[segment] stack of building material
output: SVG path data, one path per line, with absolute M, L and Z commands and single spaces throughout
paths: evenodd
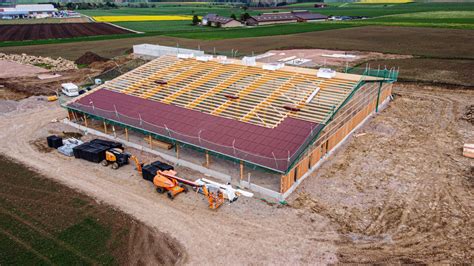
M 47 141 L 48 147 L 50 147 L 56 149 L 62 146 L 63 146 L 63 142 L 62 138 L 56 135 L 52 135 L 47 137 Z
M 463 156 L 470 158 L 474 158 L 474 144 L 464 144 L 463 151 Z
M 148 165 L 143 166 L 142 171 L 142 173 L 143 179 L 153 182 L 153 178 L 156 176 L 158 171 L 163 171 L 174 170 L 174 167 L 170 165 L 159 161 L 156 161 Z
M 99 144 L 101 145 L 106 146 L 110 148 L 118 148 L 122 149 L 123 147 L 123 145 L 122 144 L 118 142 L 110 141 L 99 139 L 94 139 L 89 142 L 91 143 Z
M 77 146 L 83 144 L 83 142 L 74 138 L 68 138 L 70 139 L 66 139 L 61 143 L 63 144 L 62 146 L 58 148 L 58 152 L 67 156 L 72 157 L 73 155 L 73 149 Z
M 103 140 L 97 139 L 92 140 L 92 141 L 84 143 L 73 148 L 73 153 L 75 158 L 83 159 L 92 162 L 98 163 L 104 160 L 106 151 L 112 148 L 123 148 L 121 143 Z

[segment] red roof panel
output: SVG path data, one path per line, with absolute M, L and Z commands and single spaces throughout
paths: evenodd
M 82 111 L 149 131 L 166 137 L 170 136 L 178 141 L 195 145 L 220 153 L 245 160 L 256 164 L 282 172 L 289 166 L 288 154 L 294 155 L 310 135 L 311 129 L 316 128 L 320 129 L 322 125 L 289 117 L 285 118 L 276 128 L 268 128 L 184 108 L 111 91 L 104 89 L 99 89 L 68 105 Z M 115 109 L 119 114 L 118 118 Z

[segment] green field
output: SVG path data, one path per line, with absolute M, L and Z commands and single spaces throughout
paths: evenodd
M 437 11 L 433 12 L 420 12 L 407 14 L 391 15 L 384 16 L 372 19 L 351 21 L 347 23 L 361 26 L 370 25 L 393 26 L 427 27 L 449 28 L 466 29 L 474 29 L 474 11 Z
M 355 27 L 358 25 L 353 25 L 346 23 L 296 23 L 292 24 L 273 25 L 248 28 L 228 29 L 221 29 L 212 31 L 200 32 L 192 32 L 170 33 L 164 35 L 170 36 L 186 38 L 211 40 L 256 37 L 293 34 L 308 32 L 320 31 L 338 29 L 351 27 Z
M 357 26 L 377 25 L 386 26 L 405 26 L 474 29 L 474 3 L 425 3 L 391 4 L 387 5 L 377 4 L 337 3 L 323 9 L 314 8 L 314 3 L 301 3 L 286 6 L 290 8 L 275 10 L 246 10 L 251 14 L 259 14 L 263 12 L 284 11 L 303 8 L 328 15 L 368 16 L 372 19 L 324 23 L 330 25 L 316 25 L 302 24 L 280 25 L 256 28 L 237 28 L 224 30 L 192 26 L 188 21 L 158 21 L 136 22 L 117 22 L 116 24 L 124 27 L 143 32 L 189 38 L 200 39 L 219 39 L 264 36 L 298 33 L 348 27 L 348 25 Z M 80 12 L 90 16 L 98 16 L 111 15 L 115 16 L 126 15 L 195 15 L 203 16 L 209 13 L 215 13 L 225 16 L 232 14 L 238 16 L 245 11 L 239 8 L 226 5 L 215 5 L 199 4 L 195 5 L 161 4 L 153 8 L 123 8 L 108 10 L 84 10 Z M 339 22 L 343 25 L 332 25 Z
M 211 31 L 215 31 L 218 29 L 207 27 L 193 26 L 190 21 L 141 21 L 139 22 L 115 22 L 114 24 L 127 28 L 138 31 L 143 32 L 150 32 L 166 34 L 168 33 L 185 32 L 198 32 Z
M 48 264 L 63 265 L 89 265 L 93 264 L 110 265 L 124 262 L 125 256 L 119 255 L 127 249 L 129 227 L 132 221 L 108 206 L 99 205 L 92 199 L 64 186 L 44 178 L 23 166 L 0 156 L 0 168 L 2 169 L 0 195 L 0 265 L 44 265 Z
M 156 7 L 150 8 L 137 8 L 125 7 L 113 9 L 78 10 L 84 14 L 90 16 L 173 15 L 195 15 L 203 16 L 209 13 L 214 13 L 225 16 L 234 14 L 238 17 L 243 13 L 258 14 L 266 12 L 278 11 L 282 12 L 294 9 L 306 9 L 316 13 L 332 15 L 369 16 L 371 19 L 348 21 L 343 21 L 316 23 L 297 23 L 293 24 L 225 29 L 219 29 L 207 27 L 192 26 L 190 21 L 150 21 L 128 22 L 116 22 L 116 24 L 136 31 L 145 32 L 145 36 L 162 35 L 195 39 L 211 40 L 291 34 L 370 25 L 387 26 L 425 27 L 462 29 L 474 29 L 474 3 L 430 3 L 384 4 L 331 3 L 328 8 L 319 9 L 314 7 L 314 3 L 302 3 L 290 5 L 278 10 L 263 9 L 265 10 L 250 9 L 246 11 L 240 8 L 231 5 L 200 3 L 193 4 L 185 3 L 155 3 Z M 70 39 L 42 40 L 37 41 L 7 42 L 0 43 L 0 46 L 9 46 L 39 44 L 71 42 L 136 37 L 135 33 L 124 35 L 84 37 Z
M 224 16 L 229 16 L 233 13 L 237 15 L 241 13 L 243 10 L 234 7 L 222 5 L 198 5 L 194 6 L 190 5 L 183 5 L 179 6 L 175 5 L 162 5 L 152 8 L 133 8 L 125 7 L 116 9 L 104 10 L 79 10 L 80 13 L 90 16 L 104 16 L 111 15 L 109 16 L 132 15 L 191 15 L 196 14 L 201 16 L 205 15 L 209 13 L 213 13 L 218 14 Z

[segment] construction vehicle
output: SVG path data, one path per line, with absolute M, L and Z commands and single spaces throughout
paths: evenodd
M 152 163 L 144 166 L 144 164 L 139 162 L 138 158 L 132 155 L 130 158 L 135 163 L 137 171 L 141 174 L 144 179 L 152 182 L 156 187 L 156 191 L 161 194 L 167 192 L 167 196 L 172 200 L 178 194 L 182 192 L 188 193 L 188 188 L 183 184 L 187 184 L 192 186 L 197 185 L 193 182 L 181 178 L 176 176 L 177 173 L 172 166 L 158 161 Z
M 208 198 L 209 208 L 212 209 L 216 209 L 220 207 L 224 202 L 225 201 L 224 194 L 219 187 L 211 184 L 207 184 L 202 186 L 202 191 L 204 195 Z
M 156 187 L 156 191 L 161 194 L 165 193 L 167 190 L 167 195 L 169 199 L 174 199 L 176 195 L 182 192 L 187 193 L 189 189 L 185 185 L 177 181 L 181 179 L 176 176 L 177 172 L 173 170 L 169 170 L 163 171 L 159 170 L 156 175 L 153 179 L 153 183 Z
M 105 152 L 105 159 L 100 163 L 104 166 L 109 166 L 107 165 L 112 164 L 112 169 L 117 169 L 122 166 L 128 164 L 128 161 L 131 156 L 129 153 L 124 153 L 123 149 L 117 148 L 111 148 Z

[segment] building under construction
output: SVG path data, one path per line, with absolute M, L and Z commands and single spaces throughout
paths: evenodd
M 223 57 L 214 58 L 207 56 L 192 57 L 167 55 L 162 56 L 64 104 L 70 119 L 88 126 L 100 122 L 106 132 L 122 132 L 128 141 L 130 134 L 143 134 L 151 146 L 156 141 L 173 145 L 175 156 L 185 160 L 187 151 L 189 160 L 196 164 L 197 157 L 202 166 L 217 171 L 221 170 L 251 189 L 284 198 L 311 172 L 318 167 L 319 163 L 361 123 L 389 99 L 393 83 L 396 79 L 398 72 L 393 70 L 366 70 L 360 75 L 285 66 L 281 64 L 261 64 L 246 58 L 242 60 L 229 60 Z

